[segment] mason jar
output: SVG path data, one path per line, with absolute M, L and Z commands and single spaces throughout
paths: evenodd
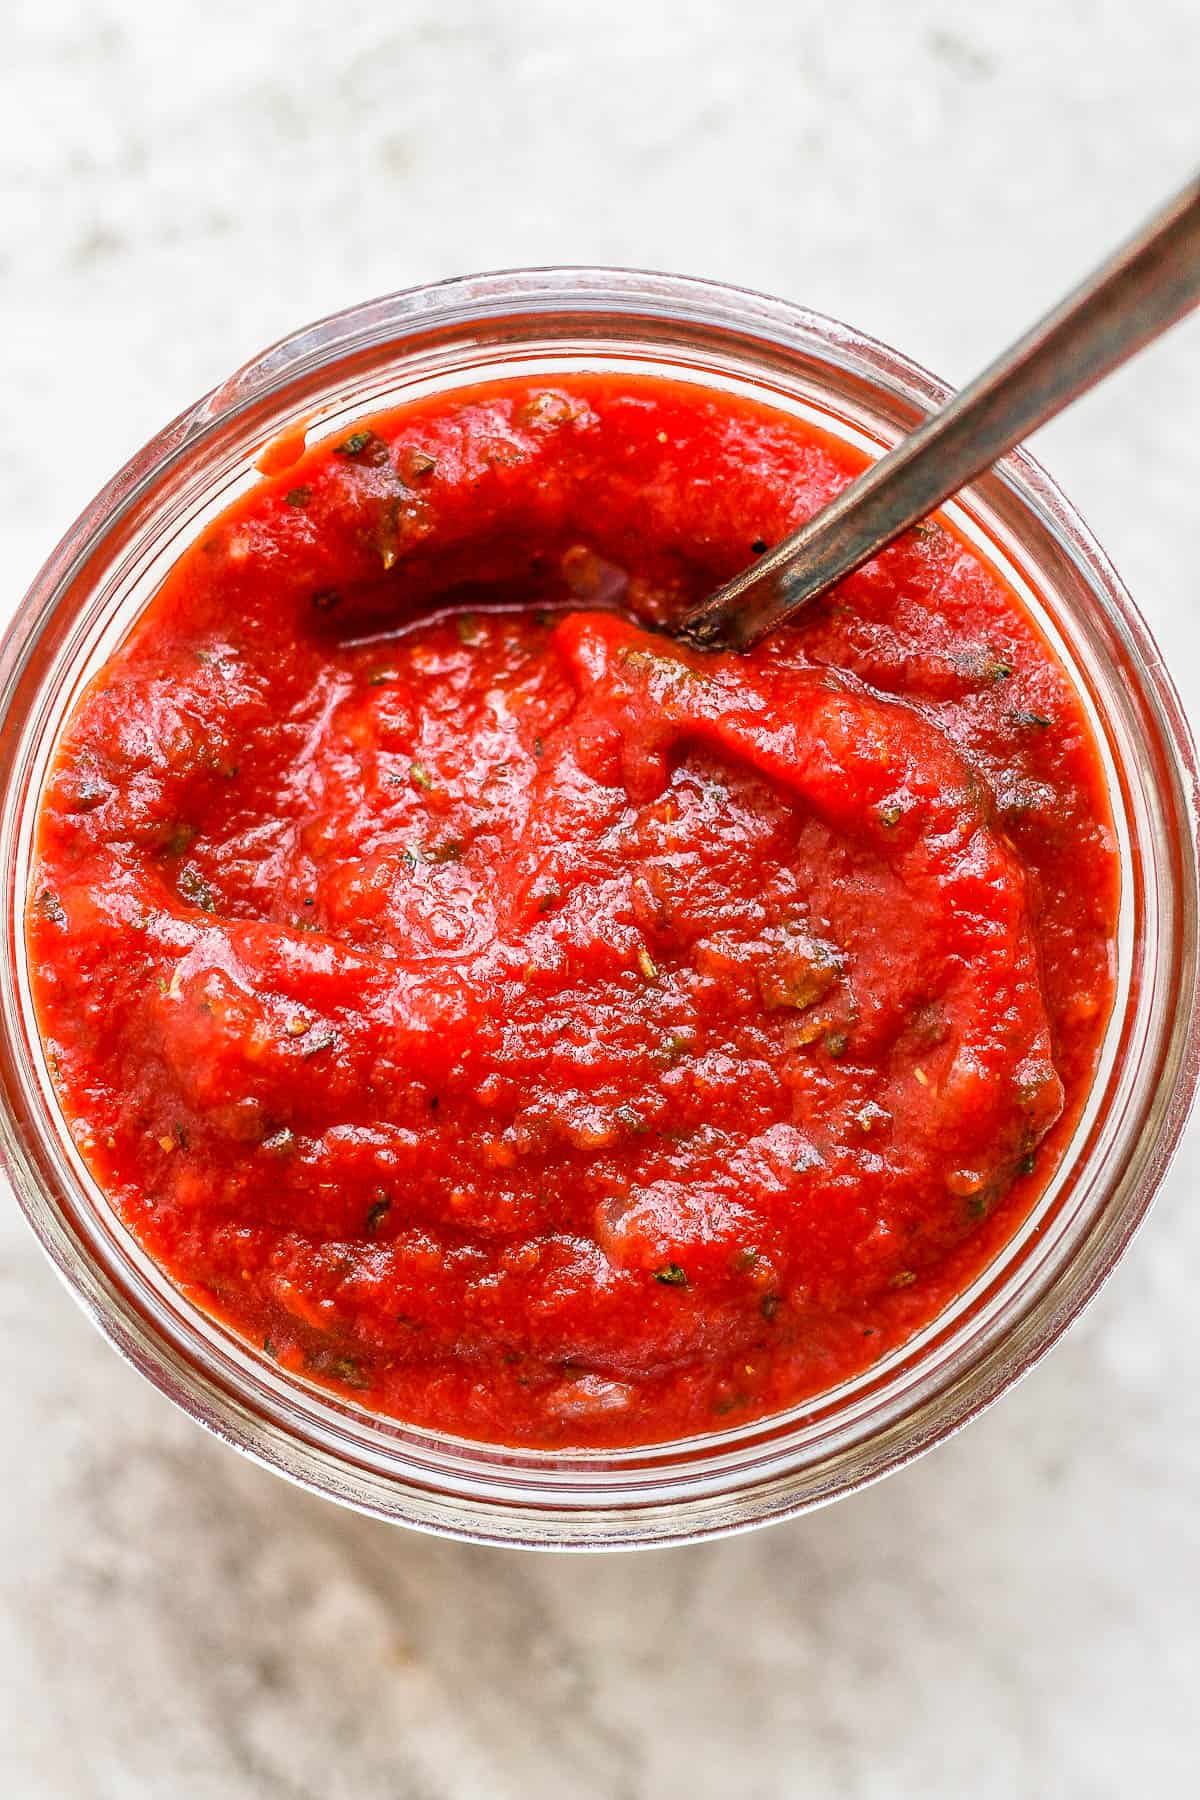
M 1091 1092 L 1058 1168 L 1023 1223 L 971 1286 L 915 1336 L 858 1376 L 787 1411 L 701 1436 L 622 1450 L 533 1450 L 480 1443 L 377 1416 L 289 1372 L 191 1302 L 142 1251 L 79 1159 L 53 1094 L 33 1015 L 23 920 L 39 796 L 61 730 L 79 696 L 184 550 L 257 477 L 256 461 L 271 441 L 306 428 L 310 444 L 364 414 L 503 377 L 586 371 L 660 373 L 705 389 L 751 395 L 878 455 L 948 397 L 946 386 L 891 349 L 838 322 L 781 301 L 697 279 L 571 267 L 465 277 L 368 302 L 298 331 L 252 360 L 166 427 L 119 471 L 68 532 L 29 590 L 0 648 L 0 1147 L 17 1200 L 66 1285 L 114 1347 L 191 1417 L 252 1458 L 312 1490 L 382 1518 L 465 1539 L 529 1547 L 618 1548 L 692 1541 L 796 1515 L 873 1482 L 948 1437 L 1032 1368 L 1099 1289 L 1145 1216 L 1182 1128 L 1198 1077 L 1196 756 L 1179 702 L 1150 634 L 1104 553 L 1049 476 L 1024 452 L 1012 453 L 944 510 L 1017 592 L 1060 658 L 1090 717 L 1102 759 L 1122 869 L 1114 1004 Z

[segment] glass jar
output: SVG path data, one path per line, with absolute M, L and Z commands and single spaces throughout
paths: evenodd
M 1103 755 L 1123 867 L 1115 1005 L 1090 1099 L 1057 1174 L 1018 1233 L 973 1285 L 916 1337 L 855 1379 L 790 1411 L 696 1438 L 620 1452 L 523 1450 L 480 1444 L 379 1418 L 290 1374 L 192 1305 L 138 1248 L 78 1159 L 51 1090 L 31 1008 L 22 919 L 39 794 L 59 730 L 82 689 L 188 543 L 250 482 L 265 444 L 304 422 L 311 441 L 370 411 L 491 377 L 578 369 L 655 370 L 703 385 L 753 394 L 878 453 L 948 396 L 945 386 L 893 351 L 836 322 L 786 303 L 702 281 L 608 270 L 566 269 L 495 274 L 437 284 L 362 305 L 302 330 L 263 353 L 170 424 L 121 470 L 72 527 L 34 583 L 0 650 L 0 1147 L 22 1208 L 67 1285 L 114 1346 L 180 1407 L 223 1439 L 306 1487 L 381 1517 L 468 1539 L 532 1547 L 616 1548 L 690 1541 L 798 1514 L 878 1479 L 950 1435 L 1035 1364 L 1098 1289 L 1143 1219 L 1183 1125 L 1198 1076 L 1196 757 L 1179 703 L 1151 637 L 1105 556 L 1054 484 L 1028 455 L 1013 454 L 946 509 L 1023 596 L 1084 696 Z

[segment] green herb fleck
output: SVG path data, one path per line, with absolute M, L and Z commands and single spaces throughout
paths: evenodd
M 197 907 L 206 912 L 212 912 L 215 907 L 215 899 L 211 888 L 199 870 L 192 864 L 186 864 L 179 873 L 178 884 L 181 893 Z
M 351 458 L 360 456 L 374 438 L 374 433 L 369 429 L 362 428 L 354 431 L 345 440 L 334 447 L 334 454 Z
M 897 801 L 891 801 L 879 806 L 878 813 L 881 825 L 888 830 L 894 829 L 899 823 L 903 815 L 903 806 Z
M 368 1211 L 365 1223 L 366 1232 L 373 1236 L 391 1208 L 391 1199 L 383 1195 L 374 1202 Z
M 208 746 L 200 754 L 199 759 L 200 763 L 222 779 L 229 780 L 236 779 L 239 773 L 239 765 L 221 760 L 215 748 Z
M 944 1009 L 940 1001 L 934 999 L 919 1006 L 913 1014 L 910 1028 L 914 1039 L 920 1046 L 935 1046 L 945 1041 L 949 1028 Z
M 991 647 L 983 644 L 976 644 L 949 655 L 950 666 L 967 682 L 992 685 L 1008 679 L 1014 674 L 1014 667 L 1009 658 L 1010 653 L 997 651 Z
M 649 1126 L 643 1115 L 635 1108 L 626 1104 L 616 1108 L 614 1116 L 619 1123 L 628 1131 L 636 1135 L 642 1135 L 649 1131 Z
M 296 1138 L 289 1127 L 281 1127 L 262 1141 L 261 1148 L 269 1154 L 276 1156 L 291 1156 L 296 1150 Z
M 420 764 L 414 761 L 409 764 L 409 775 L 414 785 L 423 790 L 431 790 L 434 784 L 427 770 Z
M 463 841 L 456 839 L 447 839 L 435 845 L 425 846 L 423 851 L 424 859 L 428 864 L 439 865 L 461 861 L 464 849 Z
M 692 1046 L 692 1040 L 689 1035 L 682 1033 L 672 1033 L 667 1036 L 661 1045 L 656 1047 L 652 1053 L 652 1060 L 662 1067 L 669 1067 L 676 1063 Z
M 184 854 L 191 846 L 198 834 L 195 826 L 181 822 L 173 825 L 169 830 L 163 844 L 163 850 L 167 855 L 176 856 Z
M 312 498 L 312 488 L 307 485 L 301 485 L 289 490 L 285 496 L 285 503 L 289 506 L 296 508 L 306 507 Z
M 59 897 L 51 890 L 45 889 L 38 895 L 37 904 L 44 917 L 51 923 L 62 930 L 67 928 L 67 915 Z
M 482 639 L 482 629 L 477 616 L 469 612 L 456 615 L 454 623 L 456 634 L 460 642 L 465 645 L 475 645 Z
M 760 1253 L 757 1247 L 752 1245 L 748 1245 L 740 1248 L 735 1254 L 733 1260 L 733 1270 L 738 1273 L 747 1273 L 757 1264 Z
M 76 771 L 78 778 L 71 804 L 72 810 L 78 812 L 90 812 L 102 804 L 112 791 L 108 784 L 99 778 L 93 768 L 85 764 L 78 767 Z
M 763 1296 L 759 1304 L 759 1309 L 763 1318 L 769 1322 L 774 1320 L 782 1304 L 782 1298 L 779 1294 L 770 1293 Z
M 839 1058 L 844 1054 L 849 1040 L 844 1032 L 832 1031 L 826 1034 L 824 1041 L 825 1047 L 829 1055 L 834 1058 Z
M 405 452 L 403 459 L 404 476 L 408 481 L 421 480 L 433 474 L 437 467 L 437 459 L 427 451 L 414 448 Z
M 349 1387 L 361 1390 L 368 1388 L 371 1384 L 369 1379 L 364 1373 L 358 1361 L 351 1357 L 338 1357 L 325 1364 L 324 1372 L 332 1378 Z
M 1050 719 L 1031 711 L 1014 711 L 1009 714 L 1009 719 L 1012 725 L 1018 729 L 1029 730 L 1043 730 L 1048 729 L 1051 723 Z
M 838 979 L 840 966 L 836 952 L 825 942 L 801 930 L 794 930 L 758 976 L 759 993 L 764 1007 L 768 1012 L 783 1009 L 805 1011 L 828 993 Z
M 1022 1156 L 1018 1164 L 1018 1171 L 1020 1175 L 1025 1176 L 1031 1175 L 1034 1171 L 1036 1166 L 1036 1155 L 1034 1151 L 1030 1151 Z
M 688 1283 L 687 1275 L 683 1268 L 675 1262 L 668 1262 L 654 1272 L 654 1279 L 661 1284 L 677 1287 L 686 1287 Z
M 646 981 L 656 981 L 659 974 L 658 968 L 646 947 L 642 946 L 638 949 L 636 958 L 639 970 Z

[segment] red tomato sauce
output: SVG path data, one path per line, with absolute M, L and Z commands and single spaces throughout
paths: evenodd
M 44 795 L 27 933 L 40 1022 L 60 1103 L 80 1151 L 132 1233 L 188 1295 L 289 1369 L 405 1421 L 511 1444 L 629 1445 L 710 1430 L 795 1404 L 862 1370 L 960 1294 L 1030 1210 L 1086 1099 L 1110 1005 L 1118 872 L 1101 762 L 1077 694 L 1014 594 L 962 539 L 940 523 L 910 533 L 805 618 L 743 657 L 685 651 L 653 628 L 796 526 L 859 470 L 860 454 L 779 411 L 661 378 L 581 376 L 463 391 L 370 420 L 260 481 L 185 554 L 73 714 Z

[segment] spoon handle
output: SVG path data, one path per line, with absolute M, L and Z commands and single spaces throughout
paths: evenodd
M 687 614 L 676 628 L 680 635 L 704 647 L 745 648 L 872 556 L 991 465 L 1006 452 L 1200 303 L 1200 179 L 1199 175 L 1089 278 L 971 383 L 847 487 L 808 522 Z

